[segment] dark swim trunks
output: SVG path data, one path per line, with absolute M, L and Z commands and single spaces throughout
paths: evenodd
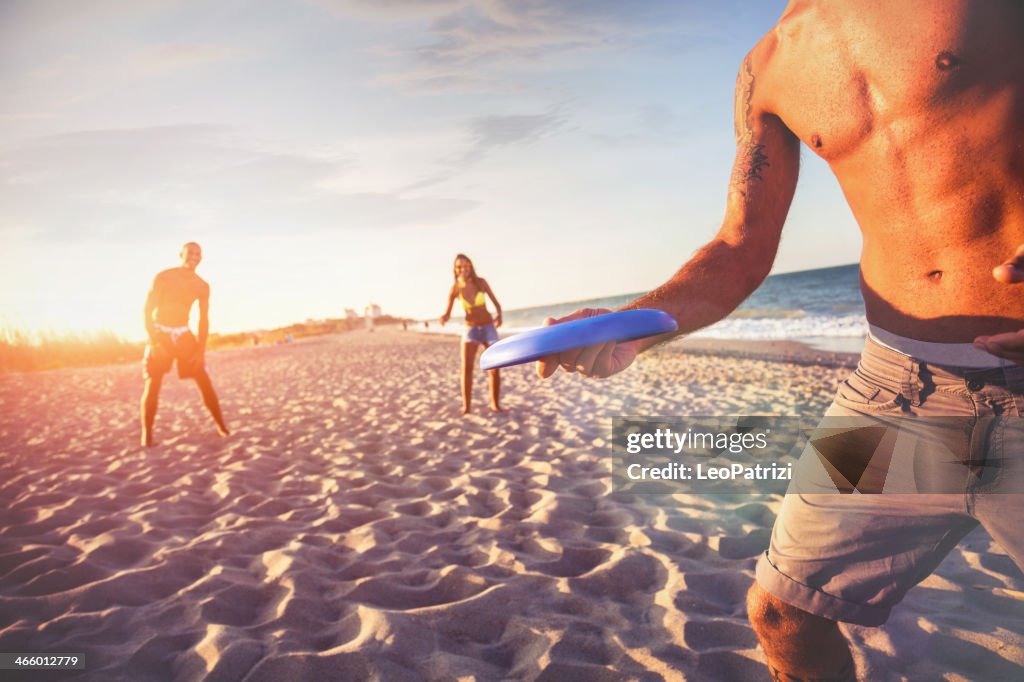
M 204 369 L 203 360 L 200 345 L 191 331 L 170 332 L 156 331 L 156 344 L 151 341 L 146 348 L 143 362 L 144 366 L 144 373 L 147 377 L 156 378 L 162 377 L 177 360 L 178 378 L 194 378 L 200 375 Z

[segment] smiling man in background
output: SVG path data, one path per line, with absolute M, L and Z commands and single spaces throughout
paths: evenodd
M 145 325 L 149 341 L 144 356 L 145 384 L 141 402 L 142 446 L 147 447 L 153 445 L 153 429 L 163 377 L 176 361 L 179 378 L 195 379 L 204 403 L 215 421 L 219 435 L 225 436 L 229 433 L 221 412 L 218 400 L 205 366 L 205 350 L 209 327 L 208 315 L 210 287 L 195 271 L 202 258 L 201 248 L 196 242 L 188 242 L 181 248 L 181 266 L 162 271 L 155 278 L 146 300 L 144 312 Z M 188 327 L 191 307 L 197 300 L 199 305 L 198 340 Z

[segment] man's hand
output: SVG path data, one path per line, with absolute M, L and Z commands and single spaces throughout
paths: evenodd
M 578 372 L 584 376 L 595 378 L 605 378 L 626 369 L 634 360 L 640 349 L 640 340 L 628 342 L 600 344 L 566 351 L 560 354 L 547 356 L 537 362 L 538 376 L 543 379 L 548 378 L 560 367 L 567 372 Z M 613 312 L 606 309 L 580 309 L 565 317 L 556 319 L 550 318 L 545 319 L 545 327 L 573 320 L 593 317 Z
M 444 326 L 450 318 L 450 316 L 446 314 L 442 315 L 439 319 L 439 325 Z
M 501 313 L 497 313 L 494 319 L 494 323 L 496 329 L 501 327 L 503 322 Z
M 1018 364 L 1024 365 L 1024 329 L 1017 332 L 1011 332 L 990 336 L 979 336 L 974 341 L 975 346 L 993 355 L 1014 361 Z M 1008 284 L 1018 284 L 1024 282 L 1024 245 L 1020 245 L 1011 260 L 994 268 L 993 276 L 997 281 Z
M 1009 261 L 994 268 L 993 273 L 993 277 L 998 281 L 1011 284 L 1024 282 L 1024 243 L 1017 250 L 1013 258 Z

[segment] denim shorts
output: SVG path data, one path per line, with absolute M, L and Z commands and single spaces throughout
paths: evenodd
M 467 326 L 462 337 L 464 342 L 473 342 L 488 346 L 498 341 L 499 337 L 494 324 L 489 324 L 478 326 Z
M 467 343 L 469 342 L 478 343 L 487 346 L 498 341 L 498 331 L 494 325 L 481 325 L 478 327 L 467 327 L 465 332 L 462 335 L 462 340 Z
M 839 387 L 833 403 L 815 433 L 839 419 L 857 418 L 881 426 L 899 424 L 890 452 L 910 453 L 909 476 L 919 484 L 942 472 L 954 471 L 953 478 L 945 474 L 937 492 L 906 492 L 887 483 L 865 495 L 860 489 L 826 492 L 791 491 L 785 496 L 768 549 L 757 562 L 756 579 L 761 587 L 784 602 L 828 619 L 870 626 L 881 625 L 910 588 L 926 578 L 969 531 L 981 524 L 1023 571 L 1024 562 L 1024 365 L 985 370 L 931 366 L 869 340 L 857 368 Z M 830 470 L 808 444 L 796 467 L 814 466 L 833 475 L 842 462 Z M 863 457 L 855 448 L 844 444 L 837 455 L 842 459 Z

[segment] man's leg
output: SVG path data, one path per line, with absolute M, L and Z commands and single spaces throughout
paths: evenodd
M 153 426 L 158 405 L 159 395 L 162 383 L 162 375 L 146 376 L 140 407 L 140 418 L 142 430 L 141 437 L 141 446 L 146 447 L 153 445 Z
M 201 368 L 196 375 L 195 380 L 201 394 L 204 403 L 214 420 L 218 428 L 218 432 L 221 436 L 225 436 L 229 435 L 229 431 L 224 421 L 220 408 L 218 398 L 208 374 Z
M 806 612 L 782 602 L 755 583 L 747 594 L 748 617 L 766 654 L 771 680 L 781 682 L 856 682 L 855 669 L 848 645 L 835 622 Z

